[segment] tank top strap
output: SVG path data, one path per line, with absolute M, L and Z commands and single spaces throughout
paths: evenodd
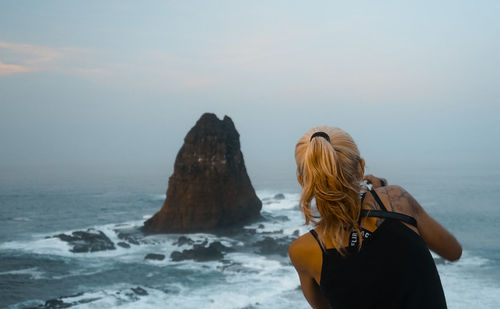
M 361 211 L 361 216 L 372 217 L 377 217 L 387 219 L 392 219 L 396 220 L 403 221 L 416 227 L 418 227 L 416 219 L 410 216 L 401 213 L 385 211 L 381 210 L 368 210 L 364 209 L 362 210 Z
M 327 252 L 326 251 L 325 247 L 324 246 L 320 240 L 317 233 L 313 228 L 311 231 L 310 229 L 310 232 L 316 240 L 320 247 L 323 253 Z
M 366 192 L 364 192 L 360 193 L 361 206 L 363 204 L 366 194 Z M 361 214 L 358 219 L 358 225 L 361 225 L 361 221 L 362 217 Z
M 417 223 L 416 219 L 408 215 L 396 212 L 388 211 L 378 195 L 374 189 L 370 190 L 370 191 L 376 201 L 383 210 L 361 210 L 361 216 L 367 216 L 392 219 L 403 221 L 416 227 L 417 227 Z
M 371 189 L 370 192 L 371 193 L 375 200 L 384 211 L 388 211 L 378 195 L 375 190 Z

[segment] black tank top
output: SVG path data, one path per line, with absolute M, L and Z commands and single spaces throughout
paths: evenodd
M 323 258 L 320 283 L 320 289 L 329 301 L 333 308 L 354 308 L 358 309 L 379 308 L 407 308 L 422 309 L 447 308 L 445 298 L 440 279 L 434 261 L 424 240 L 416 233 L 401 222 L 401 220 L 416 226 L 416 219 L 399 213 L 388 212 L 375 191 L 371 190 L 372 195 L 383 210 L 362 211 L 362 216 L 371 216 L 385 218 L 384 222 L 372 233 L 364 239 L 362 247 L 359 253 L 355 246 L 346 247 L 346 255 L 342 256 L 336 249 L 325 249 L 314 230 L 310 231 L 318 242 L 323 253 Z

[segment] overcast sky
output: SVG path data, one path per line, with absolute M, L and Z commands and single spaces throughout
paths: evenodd
M 297 139 L 314 125 L 338 126 L 352 134 L 372 171 L 383 171 L 383 167 L 403 168 L 407 165 L 420 166 L 446 164 L 458 166 L 481 164 L 499 167 L 500 57 L 500 1 L 150 1 L 5 1 L 0 2 L 0 171 L 28 171 L 32 169 L 103 171 L 121 169 L 171 172 L 175 157 L 185 135 L 203 112 L 214 112 L 221 118 L 226 114 L 233 119 L 240 134 L 242 148 L 250 175 L 259 182 L 278 174 L 295 176 L 293 152 Z

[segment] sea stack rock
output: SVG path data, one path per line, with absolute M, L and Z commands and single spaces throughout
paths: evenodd
M 261 202 L 257 196 L 248 176 L 240 148 L 239 135 L 232 120 L 226 115 L 222 121 L 214 114 L 205 112 L 185 137 L 183 145 L 177 155 L 174 167 L 174 171 L 169 180 L 166 199 L 161 210 L 144 223 L 147 231 L 157 233 L 176 233 L 209 231 L 215 229 L 241 225 L 260 218 Z

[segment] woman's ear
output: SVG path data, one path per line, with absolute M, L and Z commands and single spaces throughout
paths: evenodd
M 360 158 L 360 163 L 362 174 L 363 177 L 364 175 L 365 167 L 365 163 L 364 159 Z

